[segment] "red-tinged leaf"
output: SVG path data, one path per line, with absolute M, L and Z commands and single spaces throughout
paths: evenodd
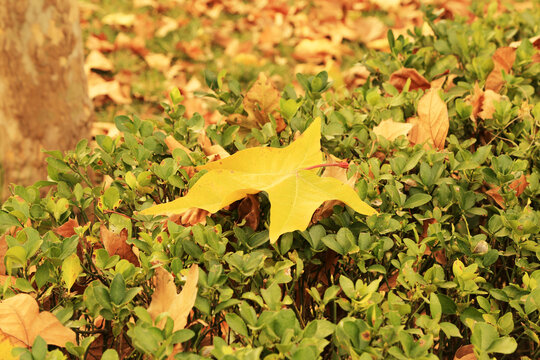
M 522 194 L 529 184 L 525 175 L 523 174 L 521 177 L 515 180 L 510 184 L 510 188 L 514 190 L 515 191 L 517 196 L 519 196 Z
M 505 209 L 505 203 L 503 198 L 499 191 L 500 189 L 500 187 L 496 186 L 498 187 L 494 187 L 489 190 L 486 191 L 486 194 L 490 196 L 502 209 Z
M 411 68 L 402 68 L 391 74 L 389 81 L 400 93 L 403 89 L 408 79 L 412 80 L 409 87 L 409 90 L 415 90 L 420 89 L 425 90 L 430 89 L 431 85 L 428 80 L 418 73 L 417 69 Z
M 467 345 L 464 345 L 459 348 L 456 352 L 453 360 L 477 360 L 477 359 L 474 353 L 474 346 L 471 344 Z
M 66 238 L 72 236 L 76 234 L 74 230 L 74 228 L 79 226 L 78 221 L 76 218 L 70 218 L 67 222 L 60 226 L 52 230 L 58 235 Z
M 119 235 L 109 230 L 105 225 L 101 224 L 100 229 L 101 238 L 104 247 L 108 252 L 110 256 L 115 255 L 119 255 L 123 259 L 127 260 L 136 266 L 139 266 L 139 262 L 137 257 L 134 253 L 130 245 L 126 243 L 128 236 L 127 229 L 122 229 Z
M 504 84 L 502 73 L 503 69 L 507 73 L 509 73 L 514 63 L 516 55 L 515 54 L 516 49 L 509 47 L 503 47 L 498 49 L 497 49 L 492 57 L 494 64 L 494 68 L 488 76 L 486 80 L 485 88 L 497 92 L 501 89 Z

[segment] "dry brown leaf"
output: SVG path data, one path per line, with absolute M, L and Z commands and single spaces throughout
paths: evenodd
M 472 113 L 471 115 L 475 121 L 482 108 L 483 98 L 484 94 L 483 90 L 479 87 L 478 82 L 476 82 L 473 89 L 473 93 L 469 96 L 467 98 L 468 100 L 472 106 Z
M 55 315 L 47 311 L 39 312 L 39 308 L 35 299 L 29 295 L 25 294 L 19 294 L 0 302 L 0 330 L 11 338 L 28 347 L 31 347 L 36 337 L 39 335 L 49 344 L 61 347 L 65 347 L 67 342 L 76 343 L 76 337 L 74 332 L 70 329 L 62 325 Z
M 237 124 L 248 129 L 261 127 L 271 120 L 269 116 L 271 114 L 277 119 L 277 111 L 279 108 L 279 102 L 281 97 L 279 92 L 264 73 L 260 73 L 256 81 L 250 89 L 245 95 L 243 101 L 244 110 L 249 114 L 246 118 L 239 120 L 245 120 Z M 281 118 L 281 123 L 276 124 L 278 128 L 277 130 L 279 133 L 283 129 L 285 124 Z
M 467 345 L 460 346 L 456 352 L 453 360 L 477 360 L 477 358 L 474 353 L 474 346 L 471 344 Z
M 356 64 L 347 70 L 343 74 L 344 81 L 348 89 L 354 89 L 363 85 L 366 81 L 370 74 L 370 72 L 367 67 L 361 64 Z
M 100 36 L 93 34 L 91 34 L 86 41 L 85 46 L 87 49 L 92 50 L 96 50 L 100 52 L 109 52 L 114 50 L 114 45 L 107 40 L 105 36 Z
M 488 89 L 483 93 L 483 97 L 481 99 L 481 108 L 483 110 L 479 112 L 478 115 L 481 119 L 488 119 L 492 118 L 495 111 L 494 103 L 501 101 L 502 96 L 492 90 Z
M 146 55 L 150 51 L 146 47 L 146 43 L 143 37 L 137 36 L 132 38 L 125 33 L 121 32 L 116 36 L 114 43 L 116 49 L 129 49 L 134 52 L 142 56 Z
M 199 223 L 205 225 L 206 223 L 206 217 L 211 214 L 207 211 L 202 209 L 196 208 L 192 208 L 180 214 L 171 215 L 168 219 L 173 222 L 185 226 L 193 226 Z
M 88 83 L 89 87 L 88 89 L 90 98 L 93 99 L 99 96 L 105 95 L 112 99 L 115 103 L 120 104 L 130 104 L 133 100 L 128 96 L 126 95 L 121 87 L 120 83 L 116 80 L 110 81 L 106 81 L 98 76 L 97 77 L 93 76 L 89 77 Z
M 174 320 L 173 332 L 185 328 L 187 322 L 187 318 L 195 302 L 197 295 L 197 286 L 199 273 L 197 264 L 193 264 L 186 275 L 186 282 L 181 292 L 177 295 L 177 290 L 175 285 L 173 276 L 167 271 L 161 267 L 157 268 L 154 275 L 155 287 L 151 302 L 147 310 L 151 317 L 155 320 L 158 315 L 165 312 Z M 165 325 L 166 319 L 162 319 L 158 325 L 161 328 Z
M 78 221 L 76 218 L 70 218 L 67 222 L 60 226 L 52 230 L 58 235 L 64 237 L 70 237 L 76 234 L 74 230 L 74 228 L 79 226 Z
M 129 244 L 127 244 L 128 233 L 127 229 L 122 229 L 119 235 L 110 230 L 102 223 L 100 227 L 100 232 L 101 240 L 105 249 L 106 249 L 110 256 L 119 255 L 121 259 L 127 260 L 136 266 L 139 266 L 139 261 Z
M 302 39 L 295 47 L 292 56 L 298 61 L 319 63 L 328 57 L 333 57 L 340 58 L 343 50 L 341 44 L 333 42 L 325 38 L 319 39 Z
M 509 187 L 515 191 L 517 196 L 519 196 L 522 194 L 529 184 L 525 175 L 523 174 L 521 177 L 513 181 L 509 186 Z
M 499 191 L 500 189 L 501 188 L 497 186 L 492 188 L 491 189 L 486 191 L 486 194 L 490 196 L 502 209 L 505 209 L 505 202 L 502 196 Z
M 411 130 L 414 125 L 410 123 L 395 122 L 390 119 L 381 121 L 381 123 L 373 128 L 373 132 L 377 135 L 385 138 L 390 141 L 394 140 L 400 136 L 406 136 Z
M 255 231 L 257 230 L 260 220 L 260 204 L 257 195 L 252 194 L 248 194 L 244 199 L 240 201 L 238 208 L 238 215 L 240 220 L 245 220 L 247 226 L 248 226 Z
M 502 75 L 502 69 L 507 73 L 509 73 L 514 63 L 516 55 L 515 54 L 516 49 L 509 47 L 503 47 L 497 49 L 492 57 L 494 64 L 494 68 L 488 76 L 485 85 L 485 89 L 490 90 L 497 92 L 501 89 L 504 84 L 504 81 Z
M 91 69 L 95 69 L 103 71 L 113 71 L 114 69 L 113 63 L 98 50 L 92 50 L 86 58 L 84 68 L 87 74 Z
M 135 14 L 123 13 L 117 12 L 119 13 L 111 13 L 102 18 L 102 23 L 106 25 L 119 26 L 129 27 L 133 25 L 135 22 L 136 18 Z
M 389 82 L 401 93 L 408 79 L 412 80 L 411 81 L 409 90 L 413 90 L 420 89 L 425 90 L 430 89 L 431 85 L 428 80 L 418 73 L 416 69 L 412 68 L 402 68 L 391 74 Z
M 171 153 L 176 149 L 178 148 L 184 151 L 188 156 L 191 160 L 193 160 L 191 157 L 191 150 L 186 147 L 176 140 L 172 135 L 168 135 L 164 140 L 168 148 Z
M 164 37 L 169 33 L 179 28 L 179 22 L 175 19 L 170 17 L 164 16 L 160 18 L 160 24 L 158 29 L 156 30 L 155 35 L 157 37 Z
M 219 145 L 213 145 L 209 139 L 204 132 L 201 132 L 198 138 L 198 142 L 201 146 L 202 150 L 209 159 L 209 161 L 215 161 L 231 156 L 224 148 Z
M 409 139 L 412 145 L 426 143 L 427 147 L 430 145 L 440 150 L 444 148 L 445 142 L 449 127 L 449 122 L 447 106 L 438 93 L 438 89 L 429 89 L 419 101 L 417 110 L 418 118 L 409 119 L 408 122 L 415 124 L 409 134 Z
M 170 69 L 172 56 L 168 56 L 160 53 L 149 53 L 144 56 L 145 61 L 146 61 L 150 68 L 153 68 L 164 73 L 168 71 Z

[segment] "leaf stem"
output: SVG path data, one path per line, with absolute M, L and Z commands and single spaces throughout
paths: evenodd
M 343 162 L 324 164 L 320 164 L 311 166 L 301 169 L 302 170 L 309 170 L 317 168 L 327 167 L 331 167 L 334 166 L 346 169 L 350 168 L 348 162 L 342 161 Z

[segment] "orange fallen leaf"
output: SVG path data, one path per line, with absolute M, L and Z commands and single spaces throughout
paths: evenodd
M 409 90 L 413 90 L 420 89 L 425 90 L 430 89 L 431 85 L 428 80 L 418 73 L 416 69 L 412 68 L 402 68 L 391 74 L 389 81 L 400 93 L 403 89 L 408 79 L 412 80 L 409 87 Z
M 407 121 L 416 125 L 409 132 L 409 139 L 412 144 L 420 144 L 425 143 L 428 147 L 430 145 L 440 150 L 444 148 L 445 142 L 449 127 L 449 122 L 447 106 L 438 93 L 438 89 L 429 89 L 419 101 L 417 112 L 419 117 L 410 119 Z
M 504 84 L 504 81 L 502 75 L 502 69 L 507 73 L 509 73 L 514 63 L 516 57 L 515 53 L 516 49 L 509 47 L 503 47 L 497 49 L 492 57 L 494 63 L 494 67 L 486 79 L 485 88 L 497 92 L 501 89 Z
M 512 189 L 516 192 L 516 196 L 520 196 L 524 191 L 529 184 L 525 175 L 523 174 L 521 177 L 513 181 L 509 186 Z
M 161 267 L 157 268 L 154 276 L 155 288 L 150 305 L 147 309 L 151 317 L 155 320 L 158 315 L 165 312 L 173 319 L 174 323 L 173 332 L 185 328 L 187 322 L 187 318 L 196 300 L 198 288 L 197 287 L 199 272 L 197 264 L 193 264 L 186 275 L 186 283 L 178 295 L 173 276 L 167 271 Z M 166 319 L 162 319 L 158 325 L 160 327 L 164 326 Z
M 27 347 L 31 347 L 36 337 L 39 335 L 49 344 L 61 347 L 65 347 L 67 342 L 76 343 L 76 337 L 74 332 L 70 329 L 61 324 L 59 320 L 51 313 L 47 311 L 39 312 L 38 304 L 34 298 L 26 294 L 19 294 L 0 302 L 0 330 L 12 340 L 16 340 L 18 344 L 22 344 Z
M 377 135 L 385 138 L 390 141 L 394 140 L 400 136 L 406 136 L 410 132 L 414 125 L 409 123 L 396 122 L 390 119 L 381 121 L 381 123 L 373 128 L 373 132 Z
M 486 191 L 486 194 L 490 196 L 502 209 L 505 209 L 505 202 L 502 196 L 499 191 L 500 189 L 501 188 L 497 186 L 492 188 L 491 189 Z
M 122 229 L 119 235 L 109 230 L 105 225 L 101 224 L 100 228 L 100 232 L 101 240 L 105 249 L 106 249 L 110 256 L 119 255 L 121 259 L 127 260 L 136 266 L 139 266 L 139 262 L 137 257 L 133 251 L 130 245 L 126 243 L 128 235 L 127 229 Z
M 70 237 L 76 234 L 74 230 L 74 228 L 79 226 L 78 221 L 76 218 L 70 218 L 67 222 L 60 226 L 52 230 L 58 235 L 64 237 Z

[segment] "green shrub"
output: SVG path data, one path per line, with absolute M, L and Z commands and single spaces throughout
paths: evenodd
M 49 179 L 28 187 L 16 186 L 0 211 L 0 230 L 7 248 L 3 261 L 8 274 L 17 280 L 4 279 L 2 300 L 20 293 L 32 294 L 42 310 L 51 311 L 61 323 L 77 333 L 77 344 L 69 344 L 64 352 L 73 358 L 85 358 L 88 349 L 109 349 L 102 357 L 167 358 L 180 343 L 185 351 L 175 355 L 178 360 L 212 356 L 218 359 L 281 359 L 342 358 L 365 359 L 451 358 L 464 345 L 471 344 L 479 360 L 501 355 L 534 359 L 540 356 L 539 338 L 540 286 L 539 204 L 540 198 L 540 104 L 540 63 L 532 61 L 538 51 L 528 39 L 538 33 L 539 10 L 527 13 L 507 13 L 497 16 L 491 13 L 469 26 L 464 20 L 432 22 L 433 14 L 427 13 L 434 35 L 423 35 L 418 28 L 409 39 L 389 33 L 390 53 L 372 52 L 361 61 L 371 72 L 365 84 L 344 96 L 332 91 L 326 72 L 311 76 L 299 74 L 297 78 L 305 93 L 298 95 L 290 84 L 283 89 L 279 109 L 265 125 L 249 130 L 223 122 L 207 126 L 201 115 L 185 118 L 180 93 L 173 92 L 162 121 L 147 121 L 134 116 L 117 116 L 115 122 L 122 135 L 114 138 L 98 134 L 93 145 L 84 140 L 66 154 L 51 150 L 48 160 Z M 361 198 L 379 211 L 378 215 L 364 217 L 343 206 L 335 206 L 332 214 L 302 232 L 284 234 L 275 245 L 268 242 L 269 201 L 264 193 L 258 194 L 261 220 L 255 230 L 245 225 L 236 204 L 207 218 L 205 225 L 183 226 L 162 217 L 142 216 L 138 211 L 183 196 L 200 176 L 186 169 L 209 161 L 197 139 L 201 132 L 230 153 L 252 146 L 285 146 L 316 117 L 322 117 L 322 151 L 350 162 L 349 176 L 358 175 L 355 188 Z M 410 90 L 410 80 L 401 92 L 390 83 L 390 74 L 404 67 L 416 70 L 430 82 L 445 75 L 447 80 L 441 93 L 451 119 L 445 149 L 439 151 L 419 145 L 411 146 L 403 135 L 392 142 L 374 134 L 373 128 L 388 118 L 401 123 L 414 116 L 424 89 Z M 146 311 L 155 288 L 152 279 L 160 263 L 175 276 L 175 283 L 182 286 L 185 271 L 196 263 L 199 267 L 198 295 L 186 329 L 173 331 L 171 320 L 161 329 Z M 482 88 L 494 67 L 492 56 L 496 49 L 520 39 L 511 73 L 503 73 L 504 84 L 491 116 L 472 121 L 475 82 Z M 245 92 L 235 79 L 207 72 L 204 78 L 223 115 L 246 114 L 242 103 Z M 111 255 L 102 247 L 106 235 L 125 241 L 135 250 L 133 254 Z M 25 359 L 44 359 L 48 349 L 42 337 L 37 337 L 31 350 L 22 353 Z M 169 150 L 164 140 L 170 135 L 191 151 Z M 49 346 L 48 359 L 62 358 L 61 352 Z M 278 133 L 276 117 L 281 115 L 287 126 Z

